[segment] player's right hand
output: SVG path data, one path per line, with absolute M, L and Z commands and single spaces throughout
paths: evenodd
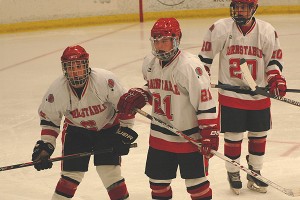
M 141 88 L 131 88 L 129 91 L 121 96 L 117 106 L 119 113 L 130 114 L 134 114 L 137 113 L 133 110 L 136 108 L 140 109 L 144 107 L 148 101 L 150 95 L 146 91 Z
M 48 160 L 52 154 L 54 150 L 54 146 L 53 145 L 49 143 L 45 143 L 44 141 L 40 140 L 38 140 L 33 150 L 32 158 L 32 162 L 33 161 L 38 163 L 34 164 L 35 169 L 39 171 L 41 170 L 48 169 L 52 168 L 52 162 Z

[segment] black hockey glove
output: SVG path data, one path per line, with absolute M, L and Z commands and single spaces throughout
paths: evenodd
M 52 168 L 52 164 L 53 165 L 51 161 L 49 161 L 50 156 L 52 155 L 54 150 L 54 146 L 53 145 L 49 143 L 45 143 L 44 141 L 40 140 L 38 140 L 33 150 L 32 159 L 32 161 L 37 161 L 37 162 L 34 166 L 36 170 L 40 171 L 41 170 L 48 169 Z
M 113 149 L 114 153 L 121 156 L 122 155 L 127 155 L 129 152 L 130 148 L 130 144 L 134 142 L 137 139 L 138 135 L 135 131 L 127 127 L 120 127 L 116 133 L 116 137 L 113 145 Z
M 135 131 L 127 127 L 120 127 L 117 132 L 117 134 L 121 136 L 120 138 L 123 142 L 123 143 L 127 144 L 131 144 L 132 143 L 137 139 L 138 135 Z

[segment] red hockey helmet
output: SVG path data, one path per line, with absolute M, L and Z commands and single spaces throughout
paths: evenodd
M 152 46 L 152 52 L 154 56 L 163 61 L 168 61 L 175 55 L 178 50 L 179 43 L 182 35 L 179 23 L 175 18 L 161 18 L 156 21 L 151 30 L 151 38 L 150 38 Z M 171 50 L 167 52 L 159 50 L 155 48 L 155 42 L 160 40 L 164 38 L 169 38 L 173 41 L 173 46 Z
M 253 17 L 257 9 L 258 5 L 258 0 L 231 0 L 230 9 L 230 14 L 234 21 L 239 25 L 244 25 L 248 23 Z
M 179 23 L 175 18 L 160 18 L 160 19 L 156 21 L 152 29 L 151 30 L 151 37 L 155 38 L 154 39 L 165 36 L 173 37 L 177 36 L 180 38 L 182 34 L 181 31 Z
M 65 49 L 61 57 L 62 69 L 65 76 L 72 86 L 77 87 L 83 86 L 87 79 L 91 71 L 89 67 L 89 55 L 84 48 L 78 45 L 74 46 L 70 46 Z

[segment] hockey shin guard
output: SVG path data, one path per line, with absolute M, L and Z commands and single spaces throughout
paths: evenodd
M 243 137 L 243 133 L 236 133 L 226 132 L 224 135 L 224 141 L 225 139 L 224 148 L 224 155 L 229 158 L 239 163 L 240 162 L 241 150 Z M 227 171 L 230 172 L 235 172 L 239 171 L 239 169 L 231 164 L 225 163 Z
M 172 189 L 170 185 L 170 183 L 154 183 L 150 181 L 150 187 L 152 191 L 151 193 L 152 197 L 152 199 L 161 200 L 167 200 L 172 199 Z
M 108 193 L 111 200 L 123 200 L 128 199 L 129 195 L 124 179 L 121 180 L 113 184 L 107 188 Z
M 203 183 L 201 180 L 202 179 L 194 179 L 195 180 L 200 180 L 201 182 L 197 184 L 192 186 L 187 186 L 187 192 L 190 194 L 192 200 L 207 200 L 212 199 L 212 191 L 210 187 L 210 182 L 207 180 L 206 179 Z M 186 184 L 188 185 L 188 181 L 193 181 L 193 179 L 186 179 Z
M 67 198 L 72 198 L 74 195 L 80 182 L 77 181 L 71 178 L 62 175 L 58 183 L 57 184 L 55 191 L 56 196 L 61 196 Z

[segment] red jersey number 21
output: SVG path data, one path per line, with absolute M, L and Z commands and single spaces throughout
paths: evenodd
M 169 95 L 166 96 L 162 99 L 159 93 L 154 93 L 152 94 L 153 98 L 153 108 L 155 113 L 161 115 L 166 116 L 169 120 L 173 120 L 173 115 L 171 113 L 171 96 Z

